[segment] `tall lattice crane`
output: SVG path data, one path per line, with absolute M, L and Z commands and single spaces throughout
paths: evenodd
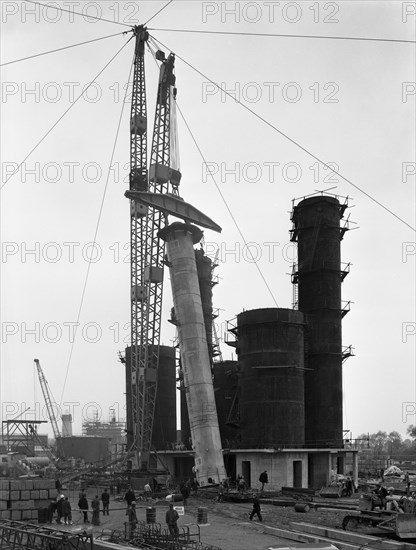
M 35 364 L 37 369 L 39 380 L 44 398 L 46 406 L 49 419 L 51 423 L 55 439 L 56 442 L 61 436 L 60 430 L 59 430 L 55 414 L 53 407 L 48 383 L 45 377 L 38 359 L 34 359 Z
M 163 281 L 164 243 L 157 235 L 165 220 L 165 215 L 160 211 L 131 200 L 130 206 L 131 230 L 131 368 L 133 444 L 135 455 L 134 468 L 147 469 L 150 453 L 157 385 L 157 373 L 159 358 Z M 157 51 L 155 57 L 161 62 L 156 107 L 155 122 L 151 150 L 149 171 L 147 167 L 147 115 L 144 53 L 149 34 L 144 26 L 136 26 L 133 30 L 136 39 L 130 128 L 131 136 L 130 179 L 130 190 L 178 194 L 178 187 L 181 177 L 177 163 L 171 154 L 171 149 L 175 142 L 175 133 L 171 123 L 174 111 L 174 99 L 176 95 L 174 68 L 174 55 L 170 54 L 167 59 L 162 51 Z

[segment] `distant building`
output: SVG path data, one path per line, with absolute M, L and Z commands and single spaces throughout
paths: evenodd
M 114 414 L 112 414 L 109 422 L 103 422 L 98 419 L 98 417 L 92 421 L 84 421 L 82 425 L 82 432 L 84 436 L 91 436 L 100 437 L 108 439 L 113 450 L 122 450 L 119 448 L 126 445 L 125 422 L 117 421 Z

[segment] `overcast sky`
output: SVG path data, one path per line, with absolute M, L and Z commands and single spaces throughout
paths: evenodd
M 382 430 L 406 433 L 407 425 L 416 423 L 415 338 L 415 45 L 415 30 L 415 2 L 208 2 L 175 0 L 148 23 L 152 36 L 176 55 L 178 104 L 216 181 L 212 179 L 183 121 L 179 116 L 179 138 L 182 176 L 180 194 L 224 228 L 221 235 L 205 230 L 206 252 L 218 255 L 220 284 L 214 288 L 214 305 L 219 308 L 218 331 L 222 337 L 227 322 L 244 309 L 292 306 L 290 274 L 296 251 L 289 239 L 291 200 L 325 189 L 349 200 L 350 229 L 342 242 L 342 262 L 351 262 L 351 271 L 342 286 L 343 300 L 351 301 L 351 311 L 343 320 L 343 345 L 352 345 L 356 355 L 344 363 L 344 428 L 358 434 Z M 76 103 L 78 97 L 130 38 L 130 33 L 1 67 L 2 75 L 1 328 L 1 395 L 3 421 L 37 405 L 38 417 L 44 414 L 44 403 L 32 361 L 39 358 L 56 401 L 74 415 L 74 432 L 80 432 L 82 418 L 93 418 L 96 408 L 106 421 L 111 407 L 124 418 L 124 371 L 117 354 L 129 343 L 129 204 L 126 198 L 129 156 L 129 102 L 125 105 L 118 137 L 115 141 L 134 49 L 131 40 Z M 167 2 L 91 1 L 51 1 L 69 13 L 25 2 L 2 0 L 2 63 L 129 30 L 129 26 L 149 21 Z M 153 128 L 158 66 L 149 52 L 146 58 L 149 135 Z M 166 271 L 162 343 L 170 345 L 175 332 L 167 320 L 173 300 Z M 268 37 L 225 33 L 281 34 L 389 39 L 385 41 Z M 252 112 L 215 87 L 211 81 L 218 83 Z M 232 348 L 222 345 L 223 357 L 232 358 Z M 320 163 L 317 159 L 333 166 L 347 181 Z M 90 253 L 94 258 L 84 292 Z M 88 19 L 86 15 L 100 17 L 108 22 Z M 115 153 L 110 173 L 109 167 L 115 142 Z M 21 161 L 20 171 L 9 177 Z M 205 31 L 187 34 L 178 30 Z

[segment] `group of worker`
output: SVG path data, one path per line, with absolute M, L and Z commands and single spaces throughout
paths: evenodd
M 91 502 L 91 506 L 92 514 L 91 523 L 94 525 L 100 525 L 100 500 L 97 494 Z M 90 523 L 88 516 L 89 504 L 86 495 L 84 491 L 82 491 L 79 496 L 78 507 L 83 513 L 83 523 Z M 109 510 L 110 496 L 107 489 L 105 489 L 101 496 L 102 507 L 103 507 L 102 511 L 103 515 L 109 515 Z
M 48 522 L 51 523 L 53 522 L 54 515 L 56 512 L 56 523 L 60 524 L 71 525 L 72 523 L 72 509 L 68 497 L 66 497 L 61 493 L 57 498 L 53 500 L 49 503 L 48 509 Z
M 136 496 L 131 486 L 125 494 L 124 499 L 126 501 L 127 505 L 126 515 L 129 526 L 130 538 L 132 538 L 138 522 L 136 506 Z M 166 513 L 165 520 L 171 535 L 175 537 L 179 536 L 179 529 L 177 523 L 179 518 L 179 514 L 174 508 L 173 503 L 169 503 L 169 507 Z M 150 485 L 147 483 L 144 487 L 144 493 L 146 500 L 152 492 Z M 185 483 L 182 488 L 184 491 L 188 489 Z M 189 497 L 189 491 L 185 493 Z M 185 505 L 185 498 L 184 503 Z
M 52 523 L 56 512 L 56 523 L 59 524 L 72 525 L 72 507 L 68 497 L 62 494 L 58 494 L 56 498 L 49 503 L 47 517 L 49 523 Z M 102 511 L 103 515 L 109 515 L 109 510 L 110 496 L 107 489 L 105 488 L 100 500 L 97 494 L 91 502 L 91 508 L 92 514 L 91 523 L 94 525 L 100 525 L 100 508 L 102 502 Z M 90 523 L 88 516 L 89 508 L 90 508 L 85 491 L 80 491 L 78 503 L 78 509 L 83 513 L 83 523 Z

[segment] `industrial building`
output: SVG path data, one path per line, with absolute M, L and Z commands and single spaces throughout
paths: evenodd
M 318 194 L 293 202 L 291 239 L 298 246 L 298 264 L 292 267 L 293 308 L 267 308 L 244 311 L 228 324 L 229 337 L 227 343 L 234 348 L 237 361 L 217 361 L 213 322 L 212 288 L 215 283 L 212 270 L 216 267 L 200 248 L 194 251 L 204 315 L 207 345 L 211 362 L 216 405 L 227 477 L 234 478 L 241 473 L 249 485 L 256 485 L 260 473 L 266 469 L 269 474 L 269 488 L 279 490 L 283 487 L 316 487 L 327 485 L 336 473 L 343 474 L 350 470 L 357 480 L 357 452 L 344 437 L 342 418 L 342 363 L 351 353 L 351 348 L 342 346 L 342 319 L 349 309 L 349 302 L 344 307 L 341 297 L 341 286 L 349 270 L 349 264 L 341 264 L 341 243 L 349 224 L 343 219 L 348 201 L 331 195 Z M 185 396 L 187 391 L 180 359 L 178 380 L 181 390 L 181 448 L 175 447 L 173 420 L 176 408 L 175 349 L 162 347 L 158 379 L 158 393 L 154 424 L 153 444 L 174 477 L 191 477 L 194 463 L 194 451 Z M 131 398 L 129 364 L 126 360 L 127 415 L 129 419 L 129 402 Z M 173 309 L 171 322 L 176 323 L 176 313 Z

